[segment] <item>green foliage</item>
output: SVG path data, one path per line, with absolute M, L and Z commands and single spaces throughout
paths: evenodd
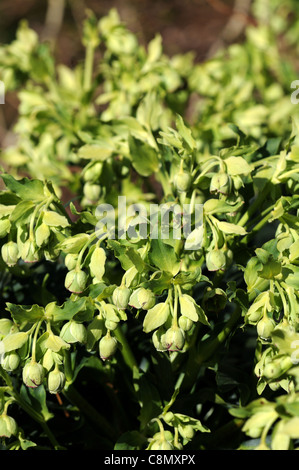
M 15 129 L 17 143 L 1 152 L 3 189 L 0 193 L 1 289 L 0 337 L 0 432 L 3 449 L 115 449 L 120 450 L 283 449 L 298 449 L 299 430 L 298 415 L 299 374 L 297 349 L 299 344 L 299 198 L 299 141 L 297 109 L 290 99 L 290 85 L 296 74 L 291 63 L 278 48 L 275 35 L 279 32 L 291 48 L 299 25 L 296 14 L 289 27 L 287 14 L 298 9 L 295 2 L 289 0 L 282 12 L 278 1 L 265 8 L 262 1 L 254 2 L 253 11 L 257 24 L 247 28 L 243 43 L 230 46 L 202 64 L 195 63 L 191 54 L 167 57 L 159 34 L 144 48 L 121 21 L 115 9 L 99 20 L 89 11 L 84 24 L 82 42 L 86 52 L 85 60 L 72 69 L 55 63 L 50 50 L 23 21 L 13 42 L 0 48 L 0 72 L 10 91 L 17 92 L 20 101 Z M 179 227 L 174 209 L 187 204 L 193 217 L 197 206 L 202 207 L 202 224 L 192 218 L 189 232 L 176 237 Z M 118 209 L 101 225 L 99 210 L 104 205 Z M 65 187 L 72 191 L 73 201 L 64 201 Z M 129 212 L 136 204 L 146 209 L 147 213 Z M 126 207 L 119 208 L 119 195 L 126 198 Z M 123 209 L 130 213 L 123 226 Z M 191 118 L 189 109 L 191 100 L 195 100 Z M 154 205 L 154 219 L 147 216 Z M 199 247 L 195 242 L 199 236 L 203 240 Z

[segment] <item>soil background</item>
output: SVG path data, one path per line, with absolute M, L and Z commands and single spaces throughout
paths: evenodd
M 38 33 L 41 41 L 48 41 L 52 42 L 57 63 L 63 63 L 71 67 L 84 59 L 84 51 L 81 40 L 82 23 L 86 15 L 86 9 L 92 10 L 99 19 L 108 14 L 111 8 L 116 8 L 122 20 L 130 30 L 136 34 L 140 43 L 146 45 L 158 33 L 162 35 L 164 52 L 169 56 L 193 51 L 195 61 L 202 62 L 215 53 L 217 49 L 233 42 L 241 41 L 247 25 L 253 22 L 250 14 L 251 0 L 93 0 L 0 0 L 0 44 L 10 43 L 15 37 L 16 32 L 21 20 L 25 19 L 31 28 Z M 9 92 L 6 96 L 6 107 L 1 110 L 0 121 L 0 146 L 4 142 L 6 133 L 12 128 L 17 117 L 18 104 L 17 97 Z

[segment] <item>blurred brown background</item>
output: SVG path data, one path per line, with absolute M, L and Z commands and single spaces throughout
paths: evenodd
M 81 41 L 82 23 L 86 15 L 86 9 L 92 9 L 99 19 L 107 14 L 112 7 L 116 8 L 122 20 L 130 30 L 136 33 L 141 44 L 147 45 L 156 33 L 160 33 L 163 39 L 164 52 L 171 56 L 175 54 L 193 51 L 196 61 L 203 61 L 214 53 L 218 48 L 230 43 L 242 40 L 243 35 L 246 25 L 253 23 L 250 13 L 251 0 L 95 0 L 0 0 L 0 44 L 10 43 L 15 37 L 16 31 L 21 20 L 26 19 L 30 27 L 36 31 L 42 40 L 50 40 L 53 44 L 56 61 L 71 66 L 84 59 L 84 51 Z M 3 145 L 4 138 L 8 130 L 12 128 L 17 115 L 18 100 L 14 94 L 7 94 L 5 107 L 0 114 L 0 146 Z
M 92 9 L 99 18 L 107 14 L 112 7 L 116 7 L 122 19 L 132 31 L 136 33 L 140 41 L 146 44 L 158 32 L 162 35 L 164 43 L 164 49 L 167 54 L 183 53 L 192 50 L 196 53 L 196 58 L 201 61 L 208 55 L 210 51 L 224 42 L 231 42 L 239 39 L 246 24 L 252 21 L 249 13 L 251 1 L 246 0 L 101 0 L 0 0 L 0 43 L 10 42 L 14 37 L 19 21 L 25 17 L 28 21 L 30 26 L 44 38 L 55 38 L 57 46 L 56 51 L 58 61 L 66 63 L 77 59 L 81 52 L 80 33 L 86 8 Z

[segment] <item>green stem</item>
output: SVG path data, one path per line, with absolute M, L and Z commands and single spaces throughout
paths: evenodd
M 280 285 L 280 284 L 276 279 L 274 282 L 275 286 L 277 289 L 281 298 L 283 305 L 284 314 L 286 318 L 288 318 L 289 312 L 289 310 L 285 295 L 284 296 L 284 292 Z
M 243 226 L 247 223 L 251 216 L 260 208 L 262 203 L 265 199 L 270 191 L 271 187 L 271 185 L 269 181 L 265 186 L 264 190 L 260 192 L 256 199 L 255 200 L 249 207 L 240 220 L 239 219 L 238 225 Z
M 129 367 L 133 370 L 134 369 L 138 369 L 138 366 L 136 360 L 127 340 L 121 327 L 117 327 L 114 331 L 114 334 L 117 339 L 121 344 L 122 346 L 122 350 L 121 350 L 124 360 Z
M 42 320 L 36 324 L 36 328 L 34 333 L 32 349 L 32 359 L 35 363 L 36 361 L 36 347 L 37 337 L 41 324 L 42 324 Z
M 84 91 L 88 92 L 90 90 L 92 82 L 93 65 L 94 53 L 94 46 L 93 44 L 89 44 L 86 49 L 85 65 L 84 72 L 84 81 L 83 88 L 84 86 Z

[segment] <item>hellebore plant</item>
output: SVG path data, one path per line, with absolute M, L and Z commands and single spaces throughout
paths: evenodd
M 86 52 L 85 60 L 72 69 L 56 64 L 49 47 L 23 21 L 13 42 L 0 48 L 0 71 L 9 92 L 17 92 L 20 102 L 16 129 L 17 143 L 1 152 L 3 189 L 0 193 L 1 285 L 0 342 L 0 429 L 2 449 L 113 449 L 117 450 L 288 449 L 299 448 L 299 371 L 298 362 L 299 332 L 299 140 L 297 110 L 288 98 L 288 85 L 295 78 L 291 64 L 281 55 L 274 39 L 278 22 L 263 24 L 260 1 L 255 1 L 256 26 L 249 26 L 243 44 L 233 45 L 201 65 L 188 54 L 168 57 L 164 52 L 159 34 L 144 48 L 114 10 L 99 20 L 89 11 L 84 24 L 82 42 Z M 182 231 L 173 206 L 190 210 L 190 232 Z M 129 215 L 120 231 L 118 222 L 124 215 L 118 205 L 118 196 L 125 196 Z M 109 207 L 115 208 L 114 226 L 100 218 Z M 195 207 L 201 208 L 201 221 L 195 220 Z M 64 188 L 71 190 L 71 200 L 65 200 Z M 196 101 L 191 119 L 189 106 L 191 99 Z M 284 60 L 287 77 L 279 69 Z M 280 35 L 288 28 L 281 21 Z M 153 219 L 154 223 L 155 238 L 149 228 Z M 168 210 L 161 215 L 161 204 Z

